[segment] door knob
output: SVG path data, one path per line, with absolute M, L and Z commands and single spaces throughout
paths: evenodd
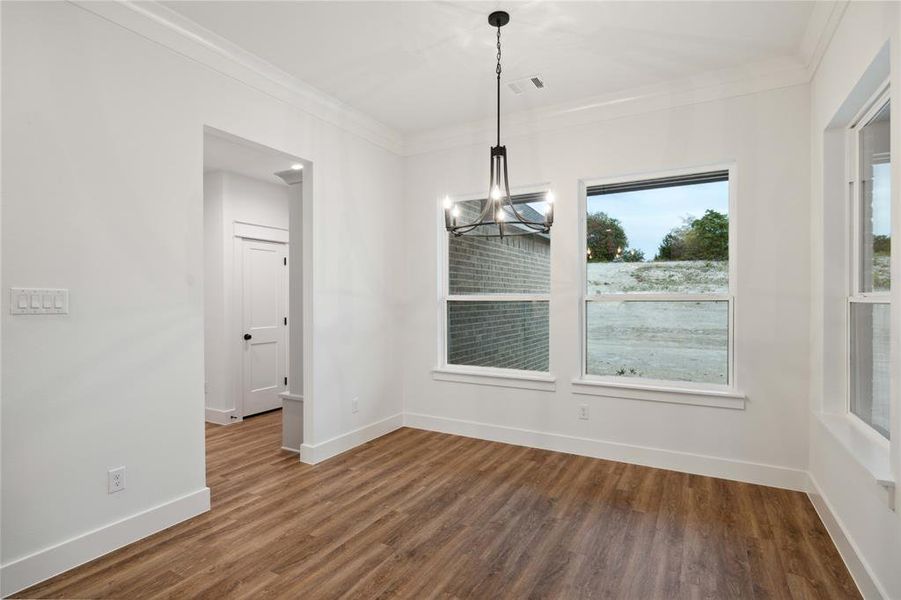
M 248 333 L 245 333 L 243 337 L 243 338 L 245 341 L 250 340 L 252 339 L 252 335 Z

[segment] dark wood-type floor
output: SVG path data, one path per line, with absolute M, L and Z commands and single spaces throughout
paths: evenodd
M 23 592 L 22 597 L 111 598 L 481 598 L 605 598 L 628 599 L 675 598 L 857 598 L 856 588 L 805 494 L 405 428 L 313 467 L 300 464 L 295 455 L 280 450 L 280 415 L 277 411 L 226 427 L 207 426 L 208 483 L 212 491 L 213 510 Z

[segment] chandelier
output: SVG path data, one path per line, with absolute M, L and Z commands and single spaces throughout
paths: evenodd
M 554 220 L 553 205 L 553 195 L 548 191 L 545 197 L 546 209 L 543 216 L 530 207 L 526 210 L 520 211 L 515 205 L 526 201 L 515 202 L 511 195 L 508 176 L 506 147 L 501 144 L 500 126 L 501 56 L 501 28 L 510 21 L 509 13 L 502 11 L 497 11 L 489 14 L 488 21 L 491 26 L 497 28 L 497 62 L 496 66 L 497 88 L 497 144 L 490 149 L 490 177 L 488 198 L 481 202 L 479 213 L 472 222 L 461 223 L 461 210 L 459 205 L 446 198 L 444 202 L 445 220 L 446 229 L 456 237 L 468 234 L 483 237 L 500 237 L 549 232 Z M 529 202 L 534 202 L 534 196 L 530 196 Z

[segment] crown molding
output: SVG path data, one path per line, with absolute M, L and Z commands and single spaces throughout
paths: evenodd
M 799 65 L 771 71 L 762 70 L 753 73 L 746 69 L 729 73 L 717 73 L 698 78 L 632 90 L 620 93 L 583 99 L 579 101 L 506 114 L 503 124 L 506 139 L 588 125 L 594 123 L 701 103 L 805 84 L 809 82 L 807 67 Z M 493 142 L 495 133 L 495 123 L 492 118 L 475 122 L 410 134 L 405 137 L 404 154 L 409 156 L 458 147 Z
M 608 120 L 806 84 L 812 80 L 850 0 L 815 2 L 799 48 L 797 60 L 783 59 L 708 73 L 686 79 L 582 99 L 577 101 L 506 114 L 504 119 L 505 137 L 512 138 L 591 124 Z M 494 140 L 494 118 L 408 134 L 405 138 L 403 154 L 409 156 L 463 146 L 489 143 Z
M 806 62 L 809 80 L 812 80 L 817 70 L 850 1 L 851 0 L 840 0 L 827 2 L 815 2 L 812 13 L 805 31 L 799 50 L 802 57 Z
M 73 4 L 100 17 L 161 45 L 166 48 L 293 106 L 321 120 L 364 139 L 396 154 L 401 154 L 403 147 L 403 138 L 397 131 L 293 76 L 178 13 L 154 1 L 134 2 L 130 0 L 111 2 L 96 2 L 88 0 L 68 0 Z
M 298 108 L 334 126 L 354 134 L 396 154 L 409 156 L 456 147 L 492 142 L 494 128 L 493 118 L 404 135 L 293 76 L 156 1 L 118 0 L 114 2 L 96 2 L 89 0 L 68 0 L 76 5 L 186 57 Z M 850 0 L 828 2 L 816 2 L 799 46 L 797 60 L 786 59 L 709 73 L 687 79 L 587 98 L 572 102 L 506 114 L 504 126 L 507 137 L 516 137 L 586 125 L 607 120 L 805 84 L 811 82 Z

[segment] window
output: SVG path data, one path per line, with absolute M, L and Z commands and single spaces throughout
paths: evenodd
M 619 381 L 627 378 L 672 383 L 677 387 L 732 387 L 731 327 L 733 308 L 730 262 L 731 242 L 729 170 L 587 186 L 586 195 L 585 238 L 586 244 L 584 315 L 584 376 Z
M 890 318 L 891 207 L 890 202 L 890 105 L 887 94 L 879 98 L 850 130 L 850 182 L 852 213 L 851 257 L 852 261 L 851 287 L 849 297 L 849 411 L 885 437 L 889 438 Z
M 549 372 L 550 234 L 529 233 L 501 238 L 448 235 L 446 280 L 443 306 L 445 323 L 445 364 L 452 365 Z M 513 200 L 521 214 L 536 211 L 535 220 L 542 220 L 546 208 L 544 191 L 514 196 Z M 463 221 L 474 220 L 481 210 L 484 199 L 458 201 Z

